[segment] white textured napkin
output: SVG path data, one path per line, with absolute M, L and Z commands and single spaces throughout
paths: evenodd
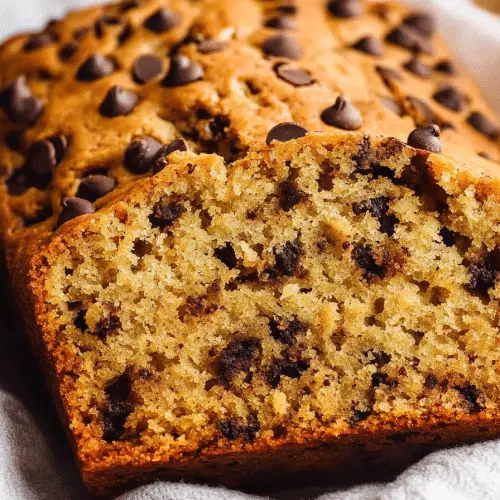
M 61 426 L 58 422 L 33 360 L 21 344 L 15 329 L 0 323 L 0 500 L 90 500 L 79 478 Z M 284 492 L 272 498 L 285 500 L 500 500 L 500 440 L 486 443 L 436 452 L 408 469 L 392 483 L 356 487 L 346 491 L 329 492 L 316 489 Z M 500 17 L 494 17 L 477 8 L 467 0 L 406 0 L 410 4 L 432 10 L 439 20 L 440 28 L 459 56 L 475 73 L 492 105 L 500 112 L 500 95 L 498 83 L 500 72 Z M 38 29 L 50 18 L 62 16 L 67 9 L 98 2 L 95 0 L 0 0 L 0 40 L 21 30 Z M 224 489 L 157 482 L 122 495 L 118 500 L 249 500 L 259 498 Z

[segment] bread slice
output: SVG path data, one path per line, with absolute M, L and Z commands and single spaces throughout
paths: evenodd
M 464 168 L 440 155 L 412 148 L 395 139 L 349 134 L 309 134 L 299 139 L 272 143 L 228 165 L 219 155 L 173 152 L 161 173 L 138 181 L 128 191 L 96 212 L 63 223 L 57 231 L 31 235 L 32 252 L 27 244 L 9 257 L 15 291 L 67 427 L 86 483 L 98 493 L 159 477 L 248 487 L 285 477 L 304 477 L 306 471 L 324 478 L 348 468 L 358 479 L 375 463 L 392 456 L 393 471 L 434 447 L 500 435 L 499 403 L 500 351 L 499 339 L 500 179 L 496 168 L 485 171 L 472 164 Z

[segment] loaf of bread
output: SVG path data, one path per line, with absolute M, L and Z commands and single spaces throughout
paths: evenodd
M 475 82 L 436 35 L 430 15 L 413 13 L 397 3 L 350 0 L 127 0 L 121 3 L 72 13 L 36 34 L 15 37 L 0 46 L 0 225 L 2 244 L 16 300 L 69 436 L 85 482 L 95 492 L 106 493 L 158 478 L 257 488 L 283 481 L 390 475 L 432 448 L 500 436 L 500 285 L 500 149 L 497 117 L 484 101 Z

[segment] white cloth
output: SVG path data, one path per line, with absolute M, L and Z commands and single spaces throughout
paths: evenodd
M 31 359 L 14 329 L 0 328 L 0 500 L 90 500 L 81 483 L 63 432 Z M 313 489 L 297 491 L 286 491 L 272 497 L 281 500 L 465 500 L 500 500 L 500 440 L 487 443 L 441 451 L 427 457 L 404 472 L 393 483 L 361 486 L 344 491 L 330 492 Z M 476 8 L 467 0 L 407 0 L 410 4 L 423 6 L 437 14 L 441 29 L 460 57 L 474 71 L 491 103 L 500 111 L 500 94 L 498 90 L 498 79 L 500 75 L 500 18 L 491 16 Z M 97 3 L 94 0 L 0 0 L 0 39 L 21 30 L 36 29 L 50 18 L 61 16 L 69 8 Z M 122 495 L 118 500 L 250 500 L 258 497 L 219 488 L 157 482 Z

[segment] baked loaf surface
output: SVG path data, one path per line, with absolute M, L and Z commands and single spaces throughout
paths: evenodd
M 97 492 L 159 476 L 237 485 L 257 475 L 271 478 L 305 469 L 318 470 L 369 449 L 386 451 L 388 442 L 445 443 L 497 436 L 500 356 L 498 345 L 499 195 L 497 118 L 484 102 L 474 82 L 435 35 L 431 18 L 412 15 L 399 4 L 349 1 L 169 1 L 134 1 L 74 13 L 49 25 L 42 34 L 15 37 L 0 48 L 0 145 L 2 238 L 15 293 L 71 439 L 85 482 Z

